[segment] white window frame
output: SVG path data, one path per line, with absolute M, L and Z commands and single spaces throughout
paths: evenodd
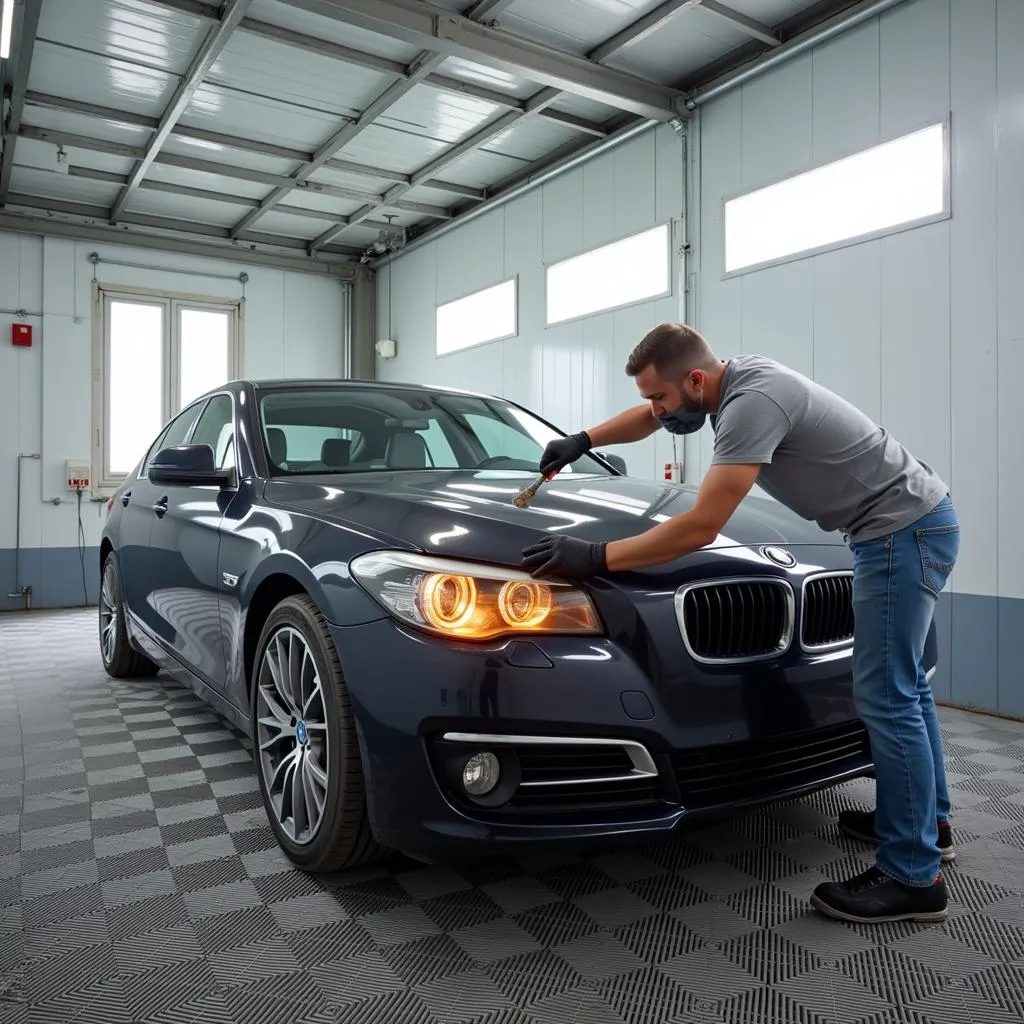
M 519 287 L 518 274 L 503 279 L 461 295 L 445 302 L 436 304 L 435 309 L 434 337 L 436 358 L 445 358 L 489 344 L 517 337 L 519 332 Z M 488 335 L 468 344 L 442 351 L 440 347 L 439 328 L 439 320 L 442 310 L 497 288 L 500 288 L 512 284 L 512 312 L 513 326 L 511 332 L 499 333 Z
M 551 263 L 544 263 L 544 291 L 543 298 L 545 327 L 550 329 L 589 318 L 647 303 L 659 301 L 672 296 L 674 292 L 674 264 L 673 241 L 674 221 L 664 220 L 644 228 L 628 232 L 606 243 L 576 252 L 572 255 Z M 626 241 L 659 230 L 665 230 L 664 251 L 667 287 L 661 291 L 623 302 L 603 306 L 566 318 L 555 320 L 549 318 L 549 295 L 552 271 L 581 257 L 598 253 Z
M 163 386 L 160 430 L 183 409 L 180 399 L 179 361 L 179 310 L 209 310 L 229 314 L 228 380 L 243 375 L 244 355 L 244 301 L 199 294 L 173 292 L 129 286 L 109 285 L 93 282 L 93 360 L 92 469 L 93 489 L 98 494 L 109 496 L 121 485 L 128 474 L 111 473 L 108 463 L 109 412 L 108 378 L 110 325 L 107 311 L 111 301 L 159 305 L 164 307 L 163 368 Z M 156 436 L 147 440 L 147 445 L 156 440 Z
M 797 171 L 780 177 L 762 181 L 756 185 L 723 196 L 720 209 L 721 237 L 722 241 L 721 276 L 723 280 L 744 275 L 775 266 L 812 257 L 951 219 L 951 115 L 940 119 L 932 119 L 911 129 L 883 137 L 873 144 L 843 151 L 837 156 L 826 161 L 809 164 Z M 921 132 L 942 127 L 943 160 L 942 209 L 937 212 L 842 238 L 813 247 L 733 269 L 727 269 L 728 244 L 727 221 L 729 204 L 766 189 L 868 153 L 881 147 L 906 139 Z

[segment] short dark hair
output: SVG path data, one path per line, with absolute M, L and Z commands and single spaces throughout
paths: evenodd
M 671 322 L 661 324 L 653 329 L 638 343 L 629 356 L 625 368 L 627 375 L 634 377 L 651 364 L 661 378 L 675 377 L 680 379 L 693 369 L 712 370 L 719 362 L 704 337 L 695 329 L 683 324 Z

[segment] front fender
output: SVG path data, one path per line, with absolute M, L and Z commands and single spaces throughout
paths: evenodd
M 262 559 L 247 578 L 241 595 L 243 607 L 248 607 L 262 584 L 272 576 L 284 575 L 293 578 L 310 596 L 330 623 L 340 626 L 355 626 L 388 617 L 386 611 L 355 583 L 348 570 L 348 560 L 321 558 L 311 565 L 302 557 L 292 551 L 279 551 Z

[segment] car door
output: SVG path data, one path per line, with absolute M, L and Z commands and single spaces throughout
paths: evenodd
M 183 664 L 210 685 L 222 690 L 224 675 L 224 650 L 218 604 L 218 567 L 221 519 L 234 493 L 215 485 L 181 485 L 164 483 L 157 486 L 154 501 L 154 516 L 149 545 L 154 574 L 160 583 L 149 595 L 156 636 Z M 234 396 L 227 390 L 210 397 L 186 443 L 210 445 L 217 468 L 232 467 L 234 459 Z
M 183 444 L 203 408 L 204 402 L 195 402 L 172 419 L 165 427 L 144 457 L 136 476 L 121 493 L 119 499 L 123 507 L 120 513 L 117 532 L 118 566 L 124 603 L 133 615 L 151 630 L 154 626 L 150 597 L 150 591 L 160 578 L 153 575 L 150 554 L 150 534 L 155 515 L 153 506 L 158 496 L 156 486 L 148 478 L 149 465 L 155 455 L 164 448 Z

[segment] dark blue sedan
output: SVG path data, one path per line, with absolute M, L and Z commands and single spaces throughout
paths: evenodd
M 611 575 L 582 585 L 535 579 L 519 568 L 523 547 L 556 530 L 597 541 L 628 537 L 691 507 L 696 489 L 627 476 L 620 458 L 593 453 L 566 468 L 522 509 L 513 499 L 535 479 L 541 451 L 559 431 L 511 401 L 447 389 L 376 382 L 283 380 L 234 382 L 195 401 L 169 422 L 111 501 L 101 544 L 100 647 L 105 668 L 115 678 L 170 672 L 250 735 L 266 811 L 281 846 L 295 863 L 314 872 L 355 866 L 394 848 L 425 859 L 528 842 L 668 833 L 684 818 L 775 800 L 872 774 L 871 750 L 851 697 L 851 555 L 841 536 L 825 533 L 766 498 L 745 499 L 713 546 L 657 569 Z

